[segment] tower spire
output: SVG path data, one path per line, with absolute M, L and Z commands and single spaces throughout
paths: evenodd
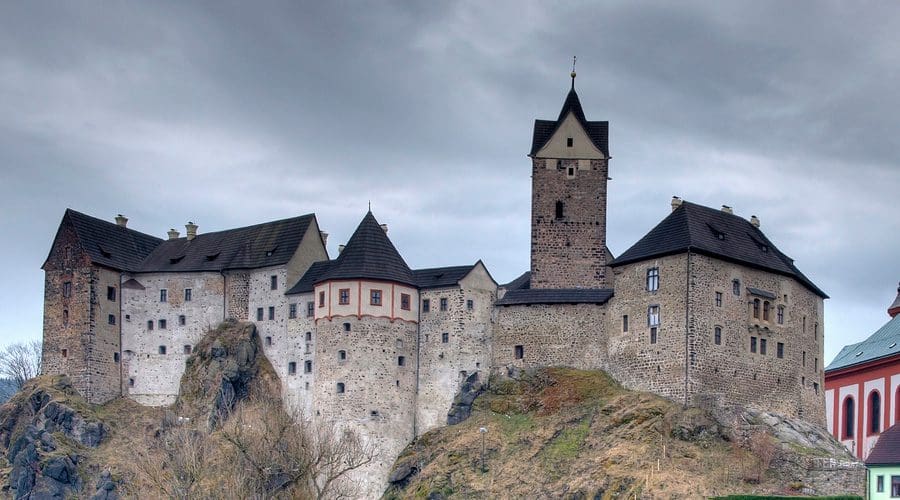
M 570 73 L 571 79 L 571 89 L 574 90 L 574 84 L 576 76 L 575 65 L 576 67 L 577 56 L 573 56 L 573 64 L 571 74 Z

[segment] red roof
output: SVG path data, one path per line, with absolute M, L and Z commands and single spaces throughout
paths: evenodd
M 900 465 L 900 424 L 896 424 L 886 430 L 879 436 L 878 440 L 865 461 L 866 465 Z

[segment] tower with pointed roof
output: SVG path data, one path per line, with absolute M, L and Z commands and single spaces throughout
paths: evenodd
M 587 121 L 574 85 L 575 75 L 573 70 L 571 88 L 556 120 L 535 120 L 532 147 L 529 155 L 532 160 L 531 266 L 531 287 L 554 289 L 581 288 L 602 288 L 608 285 L 607 262 L 610 258 L 606 246 L 607 184 L 608 176 L 608 121 Z

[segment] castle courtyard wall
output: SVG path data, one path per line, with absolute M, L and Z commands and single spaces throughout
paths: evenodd
M 289 309 L 291 304 L 295 304 L 297 309 L 296 318 L 288 318 L 286 331 L 272 336 L 270 346 L 264 337 L 264 351 L 282 382 L 282 391 L 286 404 L 294 411 L 299 411 L 308 417 L 313 416 L 313 394 L 315 370 L 306 372 L 307 361 L 316 365 L 316 343 L 317 333 L 314 315 L 307 316 L 307 304 L 313 301 L 313 293 L 309 293 L 287 296 Z M 290 363 L 294 363 L 294 370 L 291 374 Z

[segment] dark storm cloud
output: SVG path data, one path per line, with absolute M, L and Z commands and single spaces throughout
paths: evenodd
M 528 267 L 530 188 L 528 152 L 534 118 L 555 118 L 566 92 L 571 55 L 579 55 L 577 87 L 590 119 L 610 119 L 612 160 L 609 218 L 610 248 L 619 254 L 666 215 L 671 194 L 713 206 L 729 203 L 741 216 L 760 215 L 765 232 L 834 298 L 827 305 L 828 359 L 844 343 L 865 336 L 882 323 L 900 268 L 893 254 L 900 240 L 894 205 L 900 182 L 897 170 L 899 9 L 891 3 L 790 2 L 611 2 L 599 7 L 590 3 L 284 2 L 249 8 L 243 3 L 64 4 L 31 2 L 0 5 L 0 205 L 4 229 L 17 243 L 3 248 L 9 286 L 0 301 L 5 339 L 40 334 L 41 264 L 65 206 L 109 219 L 119 211 L 131 216 L 130 226 L 158 235 L 193 218 L 207 231 L 315 211 L 334 247 L 347 239 L 371 200 L 376 217 L 390 225 L 392 238 L 413 267 L 467 263 L 483 258 L 496 278 L 506 282 Z

